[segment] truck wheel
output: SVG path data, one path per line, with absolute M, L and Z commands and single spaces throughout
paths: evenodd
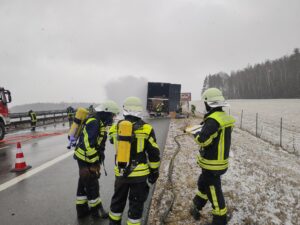
M 5 133 L 5 127 L 3 122 L 0 122 L 0 140 L 3 140 Z

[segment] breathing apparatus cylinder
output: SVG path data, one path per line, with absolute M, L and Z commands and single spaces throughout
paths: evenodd
M 68 133 L 68 135 L 70 138 L 70 145 L 67 147 L 69 148 L 76 143 L 76 141 L 78 138 L 80 134 L 83 127 L 83 124 L 88 115 L 89 111 L 86 109 L 81 107 L 77 109 L 74 120 Z
M 130 121 L 124 120 L 118 123 L 118 136 L 117 155 L 117 159 L 116 159 L 118 167 L 124 168 L 128 166 L 130 161 L 130 154 L 132 138 L 133 125 Z

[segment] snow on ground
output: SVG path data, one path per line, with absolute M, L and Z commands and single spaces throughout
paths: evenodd
M 228 172 L 222 176 L 222 182 L 224 194 L 228 210 L 233 215 L 228 225 L 239 225 L 243 224 L 248 225 L 300 225 L 300 158 L 286 152 L 242 130 L 235 128 L 233 134 L 231 151 L 230 166 Z M 190 225 L 197 224 L 204 224 L 212 220 L 211 211 L 211 206 L 209 202 L 204 208 L 202 212 L 202 220 L 200 223 L 193 220 L 189 214 L 189 209 L 194 195 L 197 189 L 197 180 L 201 170 L 196 163 L 196 156 L 198 152 L 198 147 L 191 136 L 186 135 L 178 137 L 181 148 L 174 160 L 174 168 L 172 171 L 171 182 L 167 176 L 170 162 L 177 149 L 177 145 L 174 140 L 174 136 L 183 134 L 182 129 L 185 125 L 199 124 L 200 120 L 191 118 L 187 120 L 172 120 L 171 122 L 162 162 L 160 169 L 160 176 L 157 182 L 151 205 L 148 224 L 155 225 L 159 224 L 163 216 L 174 198 L 172 210 L 168 214 L 165 220 L 165 224 L 172 225 L 177 225 L 186 224 Z
M 294 152 L 300 156 L 300 117 L 298 116 L 300 113 L 300 99 L 243 99 L 241 100 L 229 100 L 230 108 L 225 108 L 227 112 L 228 112 L 236 118 L 236 126 L 241 127 L 241 115 L 243 111 L 242 129 L 249 131 L 253 134 L 256 134 L 256 113 L 258 113 L 258 120 L 257 135 L 263 139 L 269 141 L 274 144 L 280 145 L 280 123 L 281 117 L 283 122 L 282 143 L 283 148 L 290 152 Z M 200 101 L 195 101 L 191 104 L 197 105 L 197 111 L 203 112 L 203 103 Z

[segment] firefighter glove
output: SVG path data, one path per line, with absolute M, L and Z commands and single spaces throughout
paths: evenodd
M 104 163 L 105 158 L 105 154 L 104 151 L 99 151 L 99 156 L 101 164 L 103 161 Z
M 154 169 L 156 170 L 151 170 L 150 174 L 148 176 L 148 181 L 150 184 L 154 184 L 158 178 L 159 177 L 159 173 L 158 169 Z
M 76 138 L 72 135 L 68 136 L 68 137 L 70 144 L 70 146 L 74 147 L 76 144 Z

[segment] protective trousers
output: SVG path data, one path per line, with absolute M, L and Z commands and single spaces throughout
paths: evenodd
M 80 160 L 76 160 L 78 161 L 79 171 L 79 177 L 77 190 L 77 194 L 76 205 L 77 213 L 79 217 L 84 216 L 89 212 L 89 206 L 91 210 L 92 211 L 96 211 L 98 207 L 101 203 L 101 200 L 99 194 L 99 185 L 98 181 L 99 177 L 99 173 L 95 172 L 99 169 L 93 169 L 94 167 L 98 168 L 98 165 L 91 167 L 87 164 L 80 161 Z
M 31 131 L 35 131 L 36 127 L 36 121 L 32 122 L 31 120 Z
M 146 181 L 135 183 L 128 182 L 128 179 L 124 178 L 116 178 L 114 189 L 114 194 L 111 201 L 110 211 L 109 216 L 110 220 L 110 224 L 121 224 L 122 214 L 125 207 L 127 198 L 129 193 L 129 207 L 127 225 L 140 225 L 143 212 L 144 203 L 148 197 L 149 191 L 149 187 Z
M 221 180 L 220 175 L 217 175 L 212 172 L 206 170 L 202 170 L 202 174 L 199 176 L 198 183 L 198 191 L 193 200 L 193 202 L 197 209 L 200 210 L 204 207 L 208 200 L 211 202 L 213 210 L 212 211 L 213 216 L 213 220 L 212 224 L 217 225 L 223 225 L 227 224 L 227 209 L 225 205 L 225 202 L 221 186 Z

